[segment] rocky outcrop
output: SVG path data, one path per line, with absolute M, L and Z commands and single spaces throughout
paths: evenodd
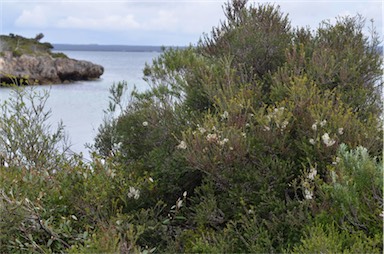
M 0 56 L 0 76 L 1 82 L 9 83 L 13 79 L 27 79 L 30 84 L 47 84 L 64 83 L 82 80 L 91 80 L 99 78 L 103 74 L 104 70 L 103 66 L 86 61 L 77 60 L 63 57 L 55 58 L 50 55 L 45 54 L 43 55 L 33 55 L 23 54 L 20 56 L 15 56 L 10 52 L 2 52 L 2 56 Z

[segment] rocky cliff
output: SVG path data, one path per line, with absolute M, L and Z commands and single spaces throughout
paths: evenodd
M 75 60 L 68 58 L 54 58 L 49 55 L 45 55 L 37 56 L 24 54 L 20 56 L 13 56 L 12 52 L 3 52 L 3 56 L 0 57 L 0 79 L 8 84 L 10 80 L 14 78 L 19 79 L 28 79 L 30 84 L 38 83 L 39 84 L 46 84 L 63 83 L 81 80 L 90 80 L 99 78 L 103 74 L 104 70 L 102 66 L 86 61 Z
M 61 53 L 51 53 L 52 44 L 46 43 L 41 43 L 35 39 L 29 39 L 19 36 L 12 35 L 8 36 L 0 35 L 0 87 L 2 83 L 12 83 L 16 80 L 28 80 L 28 84 L 46 84 L 65 83 L 82 80 L 91 80 L 99 78 L 103 74 L 104 70 L 103 66 L 86 61 L 71 59 Z

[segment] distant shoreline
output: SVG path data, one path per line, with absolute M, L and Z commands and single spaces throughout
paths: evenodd
M 141 46 L 119 45 L 105 45 L 91 44 L 87 45 L 75 44 L 52 44 L 54 48 L 53 49 L 53 50 L 58 51 L 104 51 L 125 52 L 162 52 L 164 47 L 162 46 Z M 171 48 L 179 48 L 181 49 L 186 47 L 174 47 L 172 46 Z M 170 47 L 166 46 L 165 48 L 170 48 Z

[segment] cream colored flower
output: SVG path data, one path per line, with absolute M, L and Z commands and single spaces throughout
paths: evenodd
M 312 191 L 308 189 L 304 189 L 305 199 L 310 200 L 314 199 L 313 198 L 313 192 Z
M 317 174 L 317 172 L 316 168 L 311 168 L 311 169 L 307 177 L 309 178 L 307 179 L 314 180 Z
M 264 126 L 263 129 L 265 131 L 270 131 L 270 127 L 268 126 Z
M 138 200 L 140 196 L 140 192 L 139 190 L 134 188 L 135 187 L 129 187 L 128 198 L 133 198 L 137 200 L 137 198 Z
M 339 135 L 343 135 L 344 131 L 344 129 L 342 128 L 338 128 L 338 131 Z
M 312 126 L 312 128 L 311 126 L 312 130 L 316 131 L 317 129 L 317 120 Z
M 337 165 L 340 161 L 340 159 L 341 158 L 337 157 L 336 156 L 335 161 L 332 162 L 333 165 Z
M 183 202 L 184 201 L 179 198 L 176 203 L 176 208 L 179 209 L 182 207 Z
M 199 132 L 202 134 L 204 134 L 206 131 L 206 129 L 202 127 L 198 127 Z
M 312 138 L 310 140 L 309 138 L 309 143 L 313 145 L 315 145 L 316 141 Z
M 320 122 L 320 126 L 323 127 L 326 125 L 327 121 L 325 120 L 324 120 Z
M 289 122 L 286 120 L 284 121 L 283 122 L 281 128 L 281 129 L 285 129 L 287 126 Z
M 218 137 L 217 134 L 213 133 L 214 134 L 209 133 L 206 137 L 207 141 L 211 143 L 217 142 L 218 141 Z
M 145 121 L 141 124 L 145 127 L 149 126 L 148 125 L 148 122 L 146 121 Z
M 178 149 L 185 150 L 187 147 L 187 145 L 185 141 L 182 141 L 179 143 L 180 144 L 175 147 Z
M 225 110 L 221 116 L 221 119 L 224 120 L 228 119 L 229 113 L 226 111 Z
M 225 138 L 218 143 L 222 146 L 223 146 L 230 140 L 227 138 Z
M 335 140 L 330 138 L 328 133 L 325 133 L 322 137 L 323 143 L 328 147 L 329 147 L 335 144 L 336 141 Z

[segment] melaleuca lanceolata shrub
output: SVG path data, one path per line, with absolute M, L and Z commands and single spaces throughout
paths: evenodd
M 333 25 L 324 22 L 317 30 L 302 29 L 292 30 L 287 17 L 274 5 L 250 5 L 245 1 L 234 0 L 225 6 L 227 20 L 202 39 L 196 46 L 183 49 L 168 49 L 144 69 L 144 78 L 151 88 L 141 94 L 135 90 L 125 102 L 125 82 L 112 86 L 108 114 L 96 138 L 91 161 L 83 161 L 81 157 L 58 154 L 57 146 L 62 137 L 60 127 L 55 137 L 44 131 L 45 118 L 40 118 L 24 108 L 22 103 L 3 105 L 5 114 L 0 117 L 0 187 L 0 211 L 4 218 L 0 219 L 0 252 L 164 252 L 168 253 L 185 252 L 328 252 L 357 251 L 382 252 L 381 239 L 382 203 L 382 113 L 380 92 L 381 57 L 377 50 L 378 37 L 366 38 L 362 32 L 363 21 L 360 17 L 342 18 Z M 19 146 L 31 132 L 41 143 L 40 150 L 29 150 Z M 18 108 L 10 111 L 10 105 Z

